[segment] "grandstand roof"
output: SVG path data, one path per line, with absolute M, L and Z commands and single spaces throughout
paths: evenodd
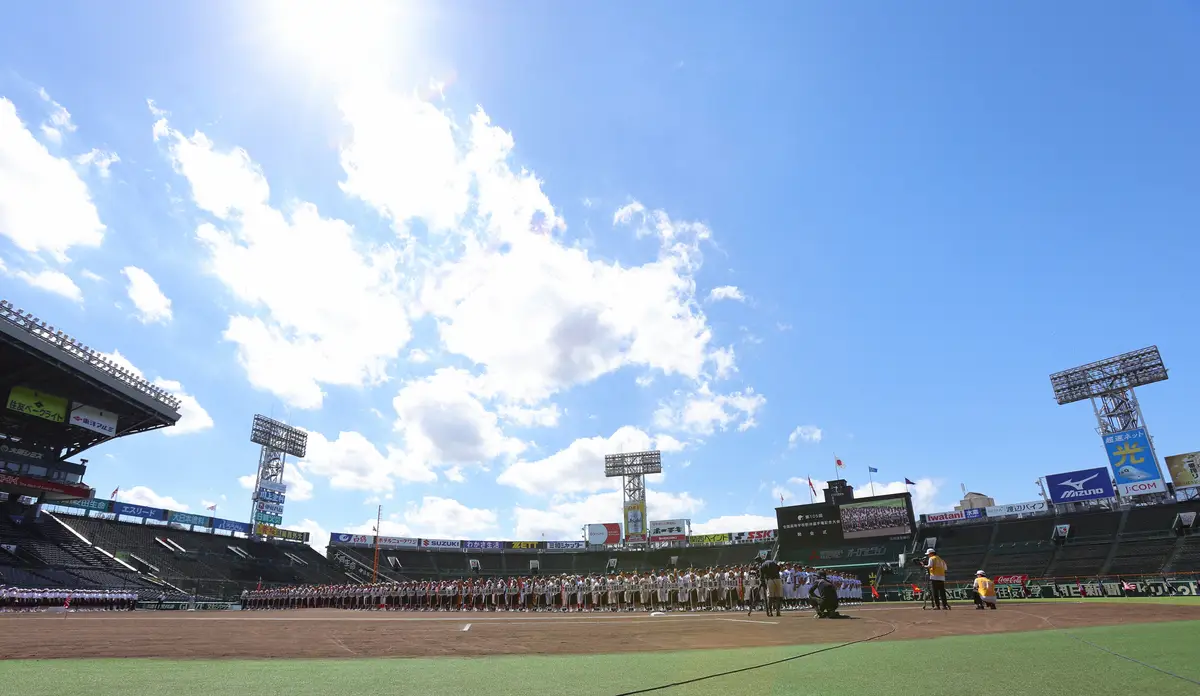
M 116 364 L 45 322 L 5 301 L 0 301 L 0 391 L 7 401 L 13 387 L 24 387 L 67 400 L 69 408 L 85 405 L 116 417 L 114 433 L 107 434 L 73 424 L 70 417 L 60 422 L 23 413 L 9 407 L 0 409 L 0 437 L 19 442 L 21 446 L 50 450 L 57 459 L 65 459 L 112 438 L 170 426 L 180 420 L 179 399 Z

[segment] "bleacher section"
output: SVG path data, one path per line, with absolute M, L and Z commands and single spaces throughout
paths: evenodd
M 231 600 L 238 598 L 243 590 L 254 589 L 261 581 L 262 586 L 348 583 L 349 579 L 309 546 L 300 543 L 257 541 L 224 535 L 192 531 L 164 525 L 133 524 L 79 515 L 59 514 L 60 519 L 90 542 L 121 559 L 146 575 L 154 577 L 200 597 Z

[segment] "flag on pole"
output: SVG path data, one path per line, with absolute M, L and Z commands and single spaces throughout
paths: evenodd
M 913 486 L 917 485 L 916 483 L 907 478 L 905 478 L 905 485 L 908 486 Z
M 782 493 L 780 495 L 780 501 L 782 507 L 784 504 L 784 497 Z
M 115 500 L 116 499 L 119 492 L 119 487 L 115 488 L 110 497 L 110 498 Z
M 815 487 L 812 481 L 811 476 L 809 476 L 808 479 L 808 486 L 810 489 L 810 491 L 815 497 L 816 493 Z
M 838 468 L 844 468 L 844 464 L 841 459 L 836 457 L 836 454 L 835 456 L 835 460 L 837 469 Z
M 878 469 L 874 467 L 868 467 L 869 471 L 869 473 L 878 473 Z
M 875 586 L 873 584 L 870 589 L 872 594 L 875 599 L 879 599 L 879 594 Z
M 210 511 L 216 511 L 218 505 L 214 504 L 209 506 L 206 509 Z

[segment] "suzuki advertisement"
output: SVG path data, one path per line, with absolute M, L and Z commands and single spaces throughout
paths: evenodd
M 1053 502 L 1057 504 L 1112 498 L 1115 494 L 1109 475 L 1109 470 L 1106 466 L 1092 469 L 1049 475 L 1045 477 L 1047 492 Z

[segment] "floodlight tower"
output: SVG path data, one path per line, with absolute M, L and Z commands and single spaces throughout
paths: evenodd
M 1090 399 L 1098 425 L 1096 431 L 1101 437 L 1147 429 L 1134 388 L 1168 380 L 1168 373 L 1156 345 L 1052 374 L 1050 378 L 1057 403 L 1063 405 Z M 1152 438 L 1146 433 L 1153 465 L 1158 469 Z
M 661 451 L 655 451 L 605 455 L 605 477 L 623 477 L 624 502 L 623 506 L 626 541 L 648 542 L 645 531 L 647 523 L 645 501 L 645 475 L 661 473 Z M 639 514 L 635 525 L 634 518 L 630 513 L 636 510 Z
M 260 457 L 252 499 L 251 523 L 253 531 L 256 527 L 255 523 L 270 519 L 263 516 L 275 514 L 262 509 L 269 504 L 272 510 L 278 510 L 276 517 L 282 519 L 283 495 L 286 490 L 283 477 L 287 454 L 301 460 L 306 454 L 307 432 L 262 415 L 255 415 L 252 422 L 251 443 L 261 445 Z

